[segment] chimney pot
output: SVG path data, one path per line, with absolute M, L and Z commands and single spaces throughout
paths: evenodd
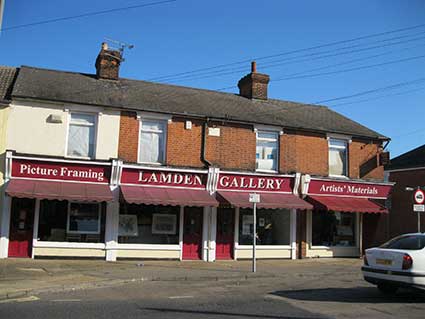
M 256 61 L 252 61 L 251 64 L 251 73 L 256 73 L 257 72 L 256 67 Z

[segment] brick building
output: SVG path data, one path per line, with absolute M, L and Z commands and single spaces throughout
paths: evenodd
M 413 211 L 413 191 L 406 190 L 406 187 L 415 189 L 418 187 L 425 188 L 425 144 L 390 160 L 390 164 L 385 167 L 385 171 L 389 181 L 395 183 L 390 199 L 391 199 L 389 226 L 390 230 L 390 236 L 393 237 L 406 233 L 418 232 L 418 214 Z M 420 221 L 421 225 L 421 232 L 425 231 L 425 217 L 422 212 L 422 217 Z
M 93 256 L 114 260 L 118 258 L 163 258 L 216 260 L 250 258 L 253 238 L 253 213 L 248 199 L 250 193 L 260 193 L 257 216 L 257 257 L 262 258 L 280 258 L 358 256 L 364 248 L 379 243 L 387 238 L 388 226 L 384 204 L 392 185 L 383 181 L 383 143 L 389 139 L 331 110 L 327 107 L 270 99 L 267 93 L 269 76 L 257 72 L 253 62 L 251 72 L 239 81 L 239 95 L 233 94 L 119 78 L 120 54 L 103 46 L 96 61 L 96 75 L 23 67 L 18 69 L 16 82 L 12 86 L 5 147 L 5 183 L 3 187 L 2 225 L 0 256 Z

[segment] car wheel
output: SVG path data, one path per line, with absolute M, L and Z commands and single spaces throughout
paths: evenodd
M 395 294 L 398 289 L 398 286 L 390 284 L 378 284 L 377 287 L 379 291 L 385 294 Z

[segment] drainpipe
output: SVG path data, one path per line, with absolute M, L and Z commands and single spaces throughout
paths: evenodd
M 203 124 L 202 136 L 201 155 L 201 160 L 204 164 L 206 168 L 208 168 L 213 165 L 212 164 L 212 163 L 206 159 L 206 142 L 207 136 L 208 124 L 209 118 L 206 118 L 205 122 Z

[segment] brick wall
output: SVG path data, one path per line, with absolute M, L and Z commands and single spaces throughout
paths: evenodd
M 382 180 L 384 175 L 384 170 L 383 166 L 378 166 L 379 163 L 377 154 L 380 146 L 380 144 L 376 143 L 362 141 L 353 139 L 352 143 L 350 144 L 348 149 L 349 159 L 349 178 L 356 178 L 378 180 Z
M 139 122 L 137 118 L 135 112 L 125 112 L 121 112 L 119 137 L 118 154 L 119 158 L 127 162 L 137 162 L 138 156 L 138 142 L 139 126 Z
M 225 169 L 246 170 L 252 171 L 255 170 L 256 139 L 256 135 L 251 126 L 237 125 L 230 125 L 215 123 L 210 123 L 208 127 L 216 127 L 220 129 L 220 136 L 207 136 L 206 158 L 214 165 Z
M 226 169 L 255 171 L 256 136 L 252 126 L 220 123 L 209 123 L 209 127 L 216 127 L 220 129 L 220 136 L 207 136 L 206 157 L 213 165 Z M 328 176 L 328 142 L 325 135 L 321 134 L 288 131 L 280 137 L 279 169 L 281 173 L 290 173 L 299 172 L 305 174 Z M 168 124 L 166 165 L 198 168 L 205 167 L 201 160 L 202 144 L 202 120 L 192 120 L 192 129 L 185 129 L 185 119 L 177 117 Z M 359 140 L 353 140 L 348 149 L 349 163 L 349 177 L 354 178 L 383 180 L 383 167 L 378 165 L 377 153 L 380 145 L 376 143 L 372 143 Z M 125 161 L 132 162 L 137 162 L 139 123 L 134 112 L 122 112 L 120 124 L 119 151 L 119 157 Z
M 280 171 L 283 173 L 288 173 L 299 172 L 307 174 L 328 176 L 328 143 L 326 137 L 323 135 L 293 132 L 292 134 L 288 132 L 280 137 Z
M 425 186 L 425 169 L 418 169 L 420 170 L 415 170 L 395 172 L 390 172 L 389 180 L 396 183 L 393 188 L 391 195 L 390 224 L 390 236 L 393 237 L 404 233 L 415 232 L 418 230 L 417 223 L 417 213 L 413 213 L 413 192 L 404 190 L 406 186 L 412 187 L 421 186 Z M 425 216 L 422 212 L 421 219 L 421 232 L 425 231 Z
M 203 167 L 204 165 L 201 160 L 202 132 L 203 127 L 201 121 L 192 121 L 192 129 L 185 129 L 185 119 L 181 118 L 173 118 L 172 122 L 168 125 L 167 148 L 166 157 L 167 155 L 167 165 L 174 166 L 197 167 Z

